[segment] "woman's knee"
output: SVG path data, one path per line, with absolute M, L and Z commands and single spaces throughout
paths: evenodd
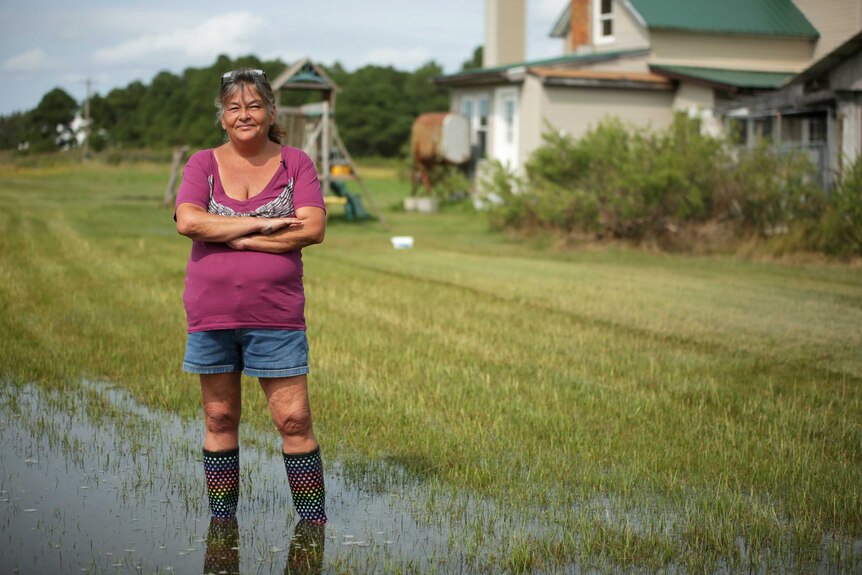
M 310 431 L 312 426 L 312 422 L 310 410 L 305 408 L 282 411 L 281 413 L 273 413 L 274 422 L 281 435 L 287 437 L 297 437 L 306 436 Z
M 213 402 L 204 405 L 204 412 L 207 431 L 214 433 L 232 433 L 238 431 L 240 418 L 239 411 L 231 406 Z

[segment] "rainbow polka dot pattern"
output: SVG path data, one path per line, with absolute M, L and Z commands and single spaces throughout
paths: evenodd
M 239 487 L 239 448 L 232 450 L 215 452 L 203 450 L 203 459 L 210 507 L 213 517 L 220 518 L 230 518 L 235 516 L 238 501 Z
M 318 524 L 324 524 L 327 520 L 324 508 L 325 500 L 325 493 L 323 472 L 319 446 L 312 452 L 305 454 L 283 454 L 286 470 L 295 508 L 301 519 Z

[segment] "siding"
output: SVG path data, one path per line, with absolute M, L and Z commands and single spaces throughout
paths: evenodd
M 615 41 L 610 45 L 619 50 L 624 49 L 629 49 L 648 48 L 650 44 L 649 34 L 645 28 L 637 21 L 628 8 L 619 0 L 614 0 L 613 11 L 614 9 L 614 33 Z
M 796 5 L 819 31 L 821 36 L 816 45 L 814 59 L 819 59 L 828 53 L 862 29 L 862 0 L 793 0 Z
M 542 143 L 541 135 L 545 127 L 540 113 L 543 97 L 543 87 L 540 80 L 534 76 L 528 75 L 522 87 L 519 111 L 520 118 L 519 131 L 519 162 L 521 166 Z
M 686 110 L 695 109 L 693 110 L 712 109 L 714 105 L 714 91 L 710 88 L 685 82 L 681 82 L 677 90 L 674 99 L 674 109 Z
M 813 41 L 808 39 L 743 36 L 726 36 L 673 31 L 653 30 L 651 36 L 653 50 L 652 55 L 652 63 L 659 64 L 695 66 L 725 69 L 744 69 L 753 70 L 799 72 L 810 64 L 813 51 Z
M 640 127 L 650 127 L 654 129 L 663 129 L 671 123 L 673 115 L 672 106 L 674 96 L 673 92 L 662 92 L 603 89 L 571 89 L 556 87 L 546 87 L 542 108 L 542 117 L 558 128 L 566 131 L 576 138 L 583 136 L 590 128 L 595 127 L 604 117 L 613 116 L 620 118 L 623 122 Z
M 715 117 L 713 110 L 715 103 L 715 91 L 710 88 L 681 81 L 675 94 L 673 106 L 675 111 L 681 111 L 687 113 L 689 117 L 697 117 L 701 122 L 701 133 L 718 137 L 723 131 L 723 127 L 719 118 Z

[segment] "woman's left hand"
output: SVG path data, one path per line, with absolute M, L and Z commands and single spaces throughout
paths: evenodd
M 268 225 L 261 232 L 263 235 L 267 235 L 285 228 L 293 226 L 294 227 L 302 225 L 302 220 L 295 218 L 273 218 L 267 220 Z

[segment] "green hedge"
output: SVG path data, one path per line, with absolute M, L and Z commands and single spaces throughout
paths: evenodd
M 699 122 L 679 113 L 665 131 L 652 131 L 626 126 L 619 119 L 608 118 L 579 139 L 547 129 L 543 144 L 525 164 L 525 177 L 518 177 L 496 164 L 483 182 L 484 192 L 492 192 L 504 200 L 492 209 L 492 222 L 498 227 L 514 229 L 545 229 L 638 241 L 675 234 L 679 229 L 717 221 L 732 228 L 739 237 L 785 235 L 793 231 L 802 239 L 796 248 L 821 250 L 840 255 L 860 254 L 860 187 L 862 168 L 850 169 L 844 183 L 835 191 L 832 204 L 813 181 L 811 166 L 803 152 L 788 150 L 777 152 L 765 142 L 751 149 L 737 149 L 726 140 L 701 134 Z

